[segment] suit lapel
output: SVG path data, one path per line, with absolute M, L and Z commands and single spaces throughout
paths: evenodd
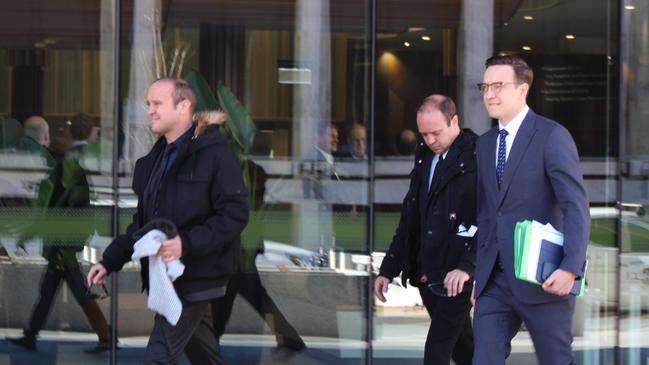
M 420 208 L 424 209 L 427 204 L 429 194 L 428 193 L 428 187 L 431 170 L 431 164 L 434 154 L 426 146 L 427 150 L 424 154 L 422 170 L 423 172 L 421 176 L 421 183 L 418 191 L 419 195 L 419 200 Z
M 454 166 L 455 162 L 459 155 L 459 148 L 453 148 L 452 146 L 449 150 L 440 167 L 437 171 L 440 176 L 433 176 L 433 181 L 430 188 L 429 193 L 429 199 L 433 191 L 436 191 L 444 187 L 448 182 L 452 174 L 450 170 L 452 170 L 450 167 Z
M 496 148 L 498 132 L 498 128 L 494 126 L 488 133 L 486 137 L 487 142 L 485 143 L 486 147 L 486 152 L 485 152 L 487 164 L 486 163 L 485 179 L 486 187 L 487 191 L 485 191 L 486 196 L 490 197 L 494 197 L 498 196 L 498 191 L 496 173 Z
M 497 206 L 501 205 L 513 178 L 515 176 L 516 170 L 531 141 L 536 130 L 535 125 L 535 114 L 530 109 L 525 117 L 515 138 L 506 163 L 503 178 L 498 196 L 498 201 Z M 495 150 L 491 157 L 495 159 Z M 494 176 L 495 174 L 495 167 L 494 170 Z

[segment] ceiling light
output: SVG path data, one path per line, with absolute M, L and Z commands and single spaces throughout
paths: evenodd
M 530 46 L 522 46 L 522 49 L 526 51 L 531 51 L 532 49 L 532 47 Z
M 410 27 L 409 29 L 408 27 L 408 32 L 418 32 L 423 31 L 426 29 L 422 27 Z
M 633 5 L 626 5 L 625 8 L 627 10 L 634 10 L 637 8 Z
M 405 47 L 409 47 L 412 45 L 410 43 L 406 41 L 406 42 L 403 43 Z
M 534 20 L 534 17 L 529 15 L 527 15 L 522 18 L 525 20 L 531 21 Z
M 565 38 L 569 40 L 574 40 L 575 38 L 576 37 L 572 34 L 567 34 L 566 33 Z
M 421 39 L 425 41 L 430 41 L 431 39 L 431 37 L 429 36 L 425 36 L 427 35 L 421 37 Z
M 387 39 L 396 38 L 398 35 L 395 33 L 377 33 L 377 39 Z

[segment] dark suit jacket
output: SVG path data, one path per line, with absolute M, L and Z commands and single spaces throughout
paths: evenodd
M 558 123 L 538 115 L 530 109 L 515 137 L 506 165 L 500 190 L 496 181 L 496 154 L 498 130 L 497 126 L 480 137 L 477 143 L 478 175 L 478 245 L 475 277 L 476 281 L 475 294 L 477 299 L 483 291 L 499 255 L 511 290 L 518 299 L 526 303 L 542 303 L 563 298 L 544 292 L 541 286 L 518 280 L 514 277 L 513 256 L 514 230 L 516 222 L 524 220 L 536 220 L 543 224 L 550 223 L 564 234 L 564 256 L 560 268 L 582 276 L 590 228 L 589 207 L 583 185 L 583 179 L 576 146 L 568 131 Z
M 429 192 L 428 185 L 431 162 L 435 154 L 423 143 L 417 151 L 409 189 L 402 206 L 400 222 L 388 251 L 381 265 L 380 275 L 391 279 L 402 272 L 405 279 L 410 279 L 411 284 L 418 286 L 420 275 L 426 274 L 431 282 L 442 282 L 447 272 L 456 269 L 460 269 L 473 276 L 475 255 L 474 238 L 457 236 L 457 231 L 461 223 L 467 228 L 476 224 L 475 213 L 476 162 L 475 157 L 475 141 L 477 136 L 469 129 L 462 131 L 451 146 L 432 183 Z

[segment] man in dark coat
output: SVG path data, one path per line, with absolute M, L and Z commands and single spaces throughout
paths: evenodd
M 469 313 L 470 309 L 471 279 L 473 275 L 475 256 L 474 242 L 475 224 L 475 187 L 476 179 L 475 146 L 476 135 L 469 129 L 461 130 L 455 105 L 449 97 L 441 95 L 431 95 L 424 100 L 417 113 L 417 126 L 424 141 L 417 151 L 409 189 L 403 203 L 400 222 L 392 242 L 380 268 L 379 276 L 375 282 L 375 295 L 385 303 L 384 295 L 392 278 L 402 273 L 404 283 L 408 279 L 412 285 L 418 287 L 424 304 L 431 318 L 431 323 L 426 341 L 424 359 L 424 364 L 450 364 L 451 356 L 458 365 L 471 364 L 473 349 L 473 337 Z
M 45 179 L 40 182 L 34 207 L 38 217 L 30 228 L 25 232 L 44 230 L 41 234 L 44 241 L 43 256 L 48 262 L 40 284 L 39 297 L 28 324 L 24 330 L 23 338 L 9 339 L 10 343 L 32 350 L 36 350 L 36 337 L 45 324 L 58 289 L 63 281 L 67 283 L 73 296 L 81 307 L 99 340 L 96 345 L 84 350 L 87 353 L 98 353 L 108 350 L 110 342 L 108 324 L 97 302 L 88 292 L 76 255 L 84 246 L 84 242 L 91 233 L 82 229 L 69 232 L 62 236 L 56 234 L 47 222 L 50 218 L 71 217 L 79 214 L 90 207 L 90 193 L 86 172 L 81 163 L 83 152 L 83 144 L 74 145 L 62 161 L 56 164 Z M 92 117 L 83 114 L 77 114 L 72 119 L 70 130 L 77 141 L 93 141 L 91 130 Z M 41 117 L 30 117 L 25 124 L 33 129 L 44 128 L 47 133 L 47 125 Z M 49 142 L 49 133 L 37 140 Z M 83 130 L 80 125 L 88 125 Z M 31 131 L 32 136 L 39 135 Z M 20 240 L 26 240 L 28 235 Z
M 103 254 L 103 260 L 91 268 L 88 275 L 89 284 L 102 284 L 106 275 L 119 270 L 132 257 L 134 241 L 132 234 L 154 218 L 165 218 L 175 223 L 179 234 L 163 242 L 157 254 L 166 262 L 180 259 L 185 266 L 184 273 L 174 281 L 174 288 L 182 303 L 182 313 L 176 325 L 171 325 L 161 314 L 156 314 L 154 324 L 145 355 L 145 364 L 178 364 L 184 350 L 192 364 L 223 364 L 208 312 L 208 302 L 225 294 L 228 281 L 235 269 L 240 248 L 238 239 L 248 220 L 247 195 L 240 166 L 227 141 L 219 132 L 217 124 L 197 129 L 192 121 L 196 97 L 189 84 L 180 79 L 164 78 L 154 82 L 149 89 L 147 97 L 148 115 L 152 131 L 161 136 L 149 154 L 137 161 L 133 178 L 133 189 L 138 197 L 137 211 L 125 234 L 116 237 Z M 142 259 L 143 285 L 148 288 L 148 259 Z

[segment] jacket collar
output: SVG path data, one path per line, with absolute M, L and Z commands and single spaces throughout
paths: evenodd
M 471 129 L 463 129 L 450 147 L 439 171 L 441 174 L 440 178 L 434 179 L 429 191 L 429 195 L 434 191 L 442 188 L 460 171 L 466 166 L 467 160 L 466 162 L 465 152 L 469 150 L 474 150 L 474 144 L 477 136 Z M 424 176 L 427 179 L 429 175 Z M 430 171 L 430 167 L 426 168 Z M 430 165 L 430 160 L 428 164 Z
M 536 131 L 536 114 L 530 109 L 524 119 L 522 124 L 519 129 L 512 145 L 505 167 L 503 178 L 500 189 L 498 193 L 498 199 L 497 206 L 501 205 L 515 174 L 516 170 Z M 495 163 L 495 150 L 491 155 Z M 496 167 L 494 163 L 492 167 L 495 176 L 495 171 Z M 494 185 L 497 190 L 497 184 L 494 179 Z M 495 140 L 493 144 L 495 149 Z

